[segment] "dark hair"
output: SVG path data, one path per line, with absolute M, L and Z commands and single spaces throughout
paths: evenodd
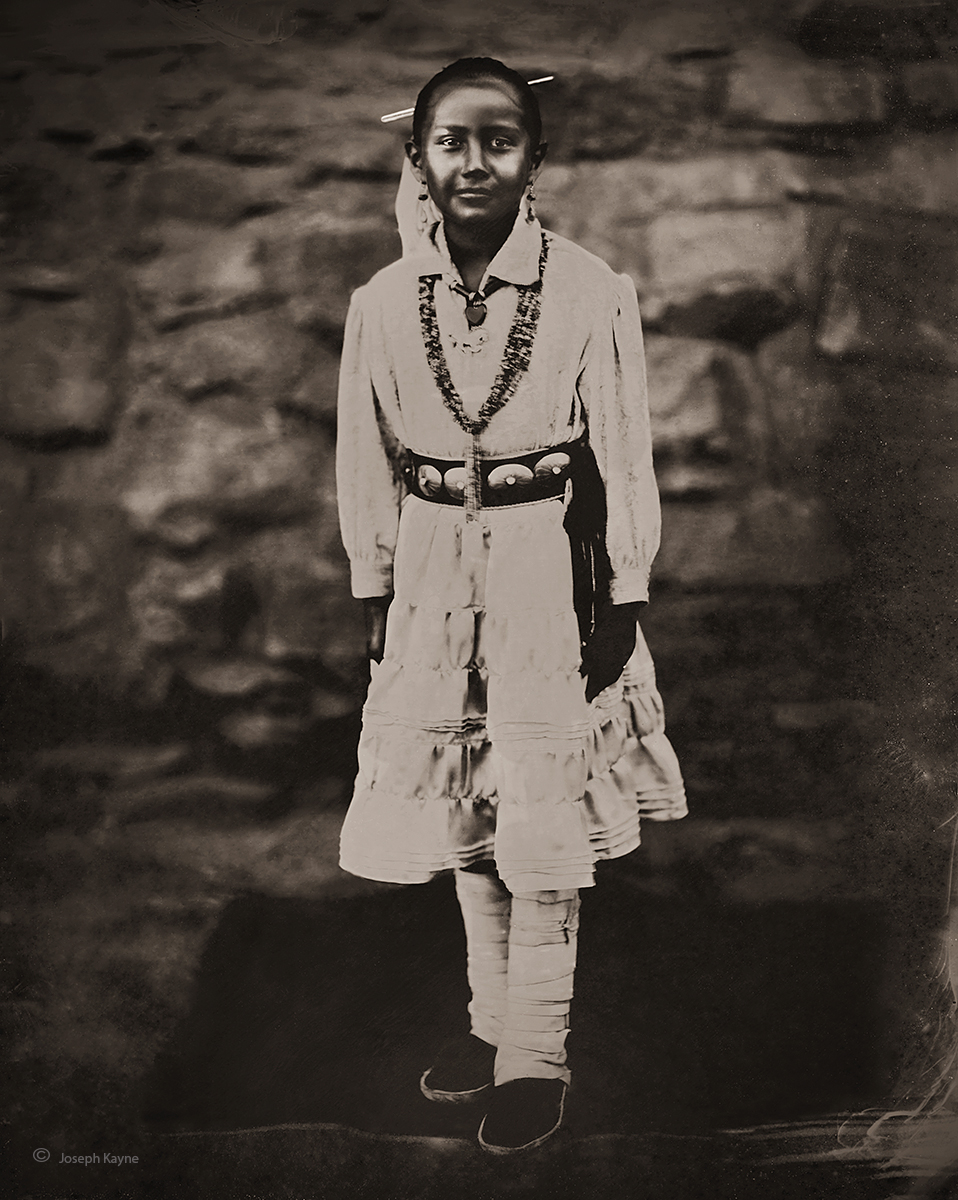
M 542 139 L 542 122 L 538 101 L 533 90 L 522 76 L 498 60 L 485 57 L 459 59 L 441 70 L 427 82 L 418 95 L 413 117 L 413 139 L 417 145 L 421 145 L 434 96 L 439 89 L 448 84 L 462 84 L 490 80 L 505 83 L 514 90 L 522 108 L 524 126 L 530 137 L 533 150 L 538 147 Z

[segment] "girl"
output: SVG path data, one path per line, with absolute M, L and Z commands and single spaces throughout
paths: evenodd
M 371 670 L 354 795 L 342 830 L 341 865 L 349 872 L 380 881 L 417 884 L 453 868 L 466 932 L 471 1033 L 448 1044 L 420 1080 L 425 1096 L 439 1102 L 485 1101 L 478 1141 L 488 1152 L 508 1153 L 540 1145 L 559 1129 L 569 1077 L 565 1047 L 575 962 L 580 888 L 592 886 L 595 860 L 626 855 L 639 844 L 639 815 L 665 821 L 686 815 L 682 777 L 667 739 L 650 656 L 637 625 L 659 536 L 659 504 L 653 473 L 640 322 L 633 283 L 569 241 L 541 229 L 533 210 L 533 184 L 546 153 L 536 95 L 520 76 L 494 59 L 461 59 L 434 76 L 418 96 L 397 209 L 406 253 L 352 296 L 341 368 L 337 473 L 341 524 L 356 596 L 365 601 Z M 417 228 L 407 227 L 405 198 L 414 178 L 419 187 Z

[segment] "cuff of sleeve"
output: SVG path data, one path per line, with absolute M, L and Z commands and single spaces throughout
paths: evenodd
M 393 563 L 380 563 L 365 561 L 355 561 L 350 564 L 352 596 L 359 599 L 386 596 L 393 592 Z
M 637 602 L 647 604 L 649 598 L 648 573 L 640 570 L 630 570 L 617 573 L 613 576 L 610 586 L 610 600 L 613 605 Z

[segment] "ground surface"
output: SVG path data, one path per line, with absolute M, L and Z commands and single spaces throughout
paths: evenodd
M 125 1082 L 118 1071 L 120 1112 L 100 1093 L 84 1097 L 76 1071 L 66 1087 L 73 1097 L 47 1095 L 48 1111 L 59 1111 L 57 1128 L 16 1130 L 13 1140 L 22 1196 L 241 1197 L 625 1196 L 684 1197 L 895 1197 L 908 1191 L 909 1172 L 887 1170 L 887 1146 L 862 1147 L 872 1105 L 880 1103 L 882 1036 L 875 1000 L 887 930 L 880 909 L 864 901 L 781 902 L 758 906 L 656 897 L 643 887 L 634 863 L 609 865 L 585 900 L 571 1052 L 575 1071 L 566 1135 L 554 1149 L 518 1164 L 489 1159 L 475 1147 L 476 1111 L 428 1104 L 418 1092 L 418 1077 L 438 1041 L 461 1027 L 466 996 L 462 976 L 463 940 L 450 881 L 348 894 L 329 886 L 311 899 L 246 893 L 227 902 L 207 939 L 186 1012 L 169 1021 L 152 1068 Z M 63 1155 L 136 1154 L 137 1165 L 62 1163 Z M 47 1145 L 52 1161 L 31 1164 L 32 1149 Z M 142 1013 L 120 1011 L 113 1020 L 135 1026 Z

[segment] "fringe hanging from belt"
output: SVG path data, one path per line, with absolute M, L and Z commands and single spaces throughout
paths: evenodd
M 609 602 L 612 570 L 606 544 L 607 511 L 605 489 L 592 448 L 584 436 L 572 445 L 572 496 L 565 512 L 564 525 L 570 544 L 573 584 L 573 601 L 579 627 L 580 639 L 583 645 L 588 642 L 594 629 L 597 610 Z

